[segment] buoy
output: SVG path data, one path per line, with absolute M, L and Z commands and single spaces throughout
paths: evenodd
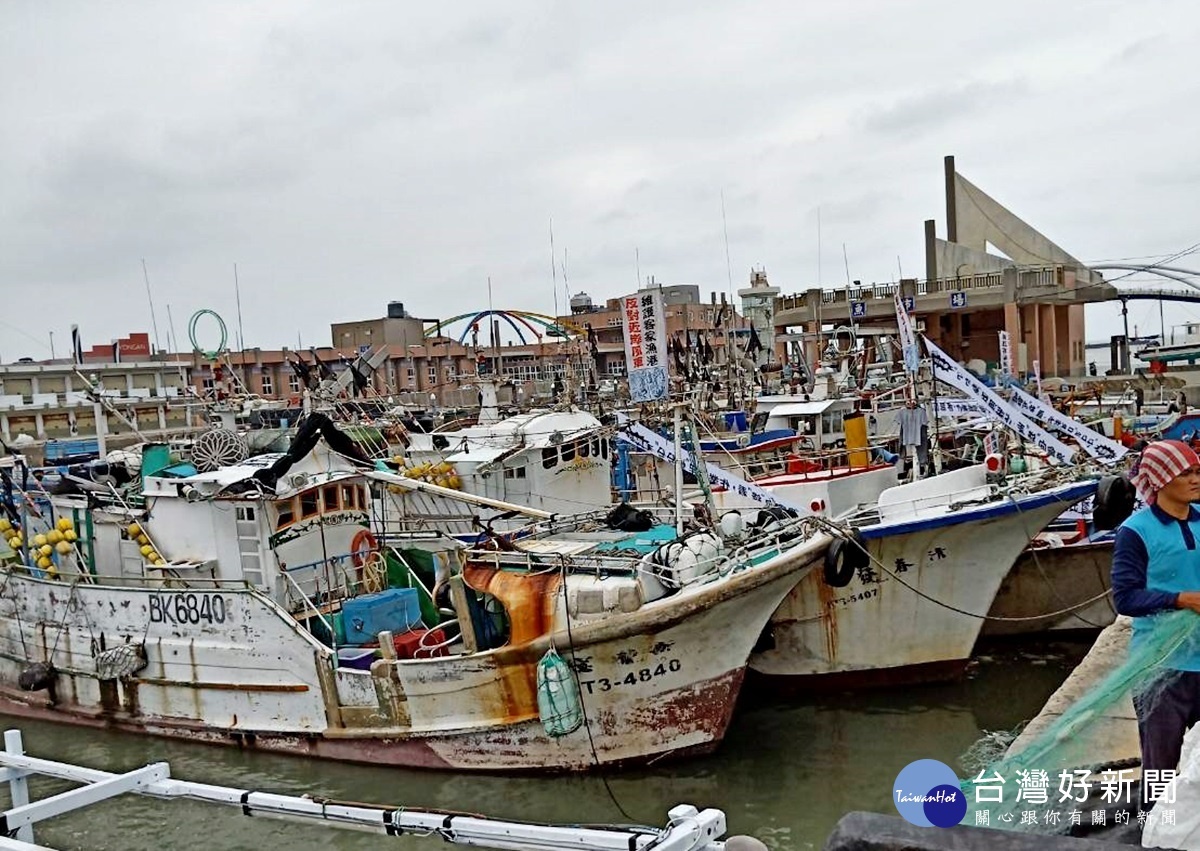
M 36 562 L 37 566 L 44 569 L 49 567 L 52 563 L 50 559 L 46 556 L 42 556 Z
M 130 538 L 136 538 L 140 534 L 141 530 L 140 526 L 136 523 L 131 523 L 127 528 L 127 532 Z
M 65 555 L 71 552 L 72 548 L 69 542 L 63 541 L 59 541 L 55 546 L 56 551 L 61 554 Z
M 57 544 L 63 540 L 63 535 L 58 529 L 51 529 L 46 535 L 47 542 L 51 544 Z
M 578 683 L 572 670 L 552 647 L 537 664 L 537 691 L 539 715 L 546 733 L 549 737 L 562 737 L 578 729 L 583 724 L 583 713 Z
M 0 518 L 0 533 L 10 531 L 12 528 L 12 524 L 8 519 L 4 518 Z
M 152 547 L 148 545 L 143 545 L 140 549 L 142 556 L 148 558 L 151 552 L 153 551 Z
M 19 536 L 14 536 L 8 539 L 8 543 L 11 549 L 16 550 L 20 549 L 22 544 L 21 540 Z
M 139 545 L 146 545 L 149 543 L 149 539 L 144 534 L 137 536 L 136 540 Z
M 47 537 L 43 534 L 36 534 L 33 540 L 34 544 L 39 547 L 47 543 Z
M 152 550 L 147 556 L 147 560 L 152 564 L 156 564 L 162 560 L 161 555 Z
M 47 543 L 42 545 L 38 548 L 39 552 L 44 556 L 49 556 L 53 551 L 53 546 Z
M 68 542 L 72 542 L 76 541 L 78 537 L 75 531 L 68 529 L 63 533 L 64 539 Z
M 65 532 L 72 529 L 74 524 L 70 518 L 64 517 L 60 517 L 56 524 L 58 529 L 63 532 Z

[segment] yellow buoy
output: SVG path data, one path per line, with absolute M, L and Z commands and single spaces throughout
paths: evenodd
M 65 517 L 60 517 L 56 524 L 58 529 L 63 532 L 65 532 L 72 529 L 74 524 L 71 518 Z
M 78 537 L 75 531 L 70 529 L 63 532 L 64 539 L 68 542 L 72 542 L 76 541 Z
M 5 518 L 0 518 L 0 532 L 7 532 L 11 530 L 12 526 L 11 522 Z
M 44 569 L 50 567 L 52 563 L 48 557 L 43 556 L 36 561 L 37 566 Z
M 154 551 L 153 551 L 147 556 L 147 560 L 152 564 L 156 564 L 163 560 L 160 554 Z
M 41 534 L 36 534 L 33 540 L 34 544 L 39 547 L 47 543 L 47 539 L 45 535 Z
M 165 560 L 160 557 L 153 560 L 153 564 L 157 566 L 162 566 L 166 564 Z
M 9 546 L 14 550 L 20 549 L 22 542 L 20 536 L 14 536 L 8 539 Z
M 47 542 L 51 544 L 57 544 L 63 540 L 63 533 L 56 529 L 51 529 L 46 535 Z
M 72 549 L 71 544 L 65 541 L 60 541 L 54 546 L 57 552 L 64 555 L 70 553 Z
M 47 543 L 42 545 L 38 548 L 40 553 L 44 556 L 49 556 L 53 551 L 53 546 Z
M 140 526 L 135 523 L 128 525 L 127 530 L 126 530 L 130 538 L 135 538 L 140 534 L 141 530 Z
M 139 545 L 146 545 L 149 543 L 149 539 L 144 534 L 136 536 L 136 540 Z
M 153 552 L 152 547 L 148 545 L 143 545 L 140 549 L 140 551 L 143 556 L 148 558 L 151 552 Z

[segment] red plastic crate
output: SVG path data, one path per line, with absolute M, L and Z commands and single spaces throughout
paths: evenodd
M 398 659 L 429 658 L 436 656 L 448 656 L 447 647 L 437 647 L 446 641 L 443 630 L 439 629 L 429 630 L 421 628 L 393 636 L 393 642 L 396 653 Z M 421 645 L 424 638 L 424 646 Z

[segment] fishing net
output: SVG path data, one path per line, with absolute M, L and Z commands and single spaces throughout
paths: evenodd
M 1131 765 L 1099 765 L 1092 749 L 1096 740 L 1081 734 L 1117 704 L 1133 694 L 1150 706 L 1174 673 L 1172 662 L 1186 654 L 1200 654 L 1200 616 L 1182 609 L 1153 616 L 1124 661 L 1074 702 L 1053 722 L 1008 754 L 1006 744 L 1013 734 L 989 733 L 962 758 L 963 766 L 972 774 L 961 783 L 969 810 L 961 823 L 1035 833 L 1078 833 L 1082 822 L 1086 825 L 1089 808 L 1116 810 L 1125 802 L 1124 812 L 1138 813 L 1141 794 L 1133 773 Z M 1118 824 L 1128 820 L 1127 816 L 1114 818 Z

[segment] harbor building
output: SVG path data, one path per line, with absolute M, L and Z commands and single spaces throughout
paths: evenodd
M 1018 372 L 1030 373 L 1036 360 L 1043 376 L 1083 376 L 1086 371 L 1084 304 L 1118 299 L 1122 295 L 1096 270 L 1090 268 L 957 172 L 953 156 L 944 158 L 946 238 L 937 236 L 935 220 L 925 221 L 925 278 L 869 285 L 858 282 L 840 288 L 814 287 L 800 293 L 778 297 L 775 308 L 775 327 L 782 336 L 795 328 L 804 340 L 806 360 L 814 363 L 818 336 L 823 327 L 843 325 L 883 331 L 895 328 L 894 295 L 898 293 L 920 329 L 945 351 L 963 362 L 981 361 L 991 368 L 999 365 L 999 330 L 1010 333 Z

